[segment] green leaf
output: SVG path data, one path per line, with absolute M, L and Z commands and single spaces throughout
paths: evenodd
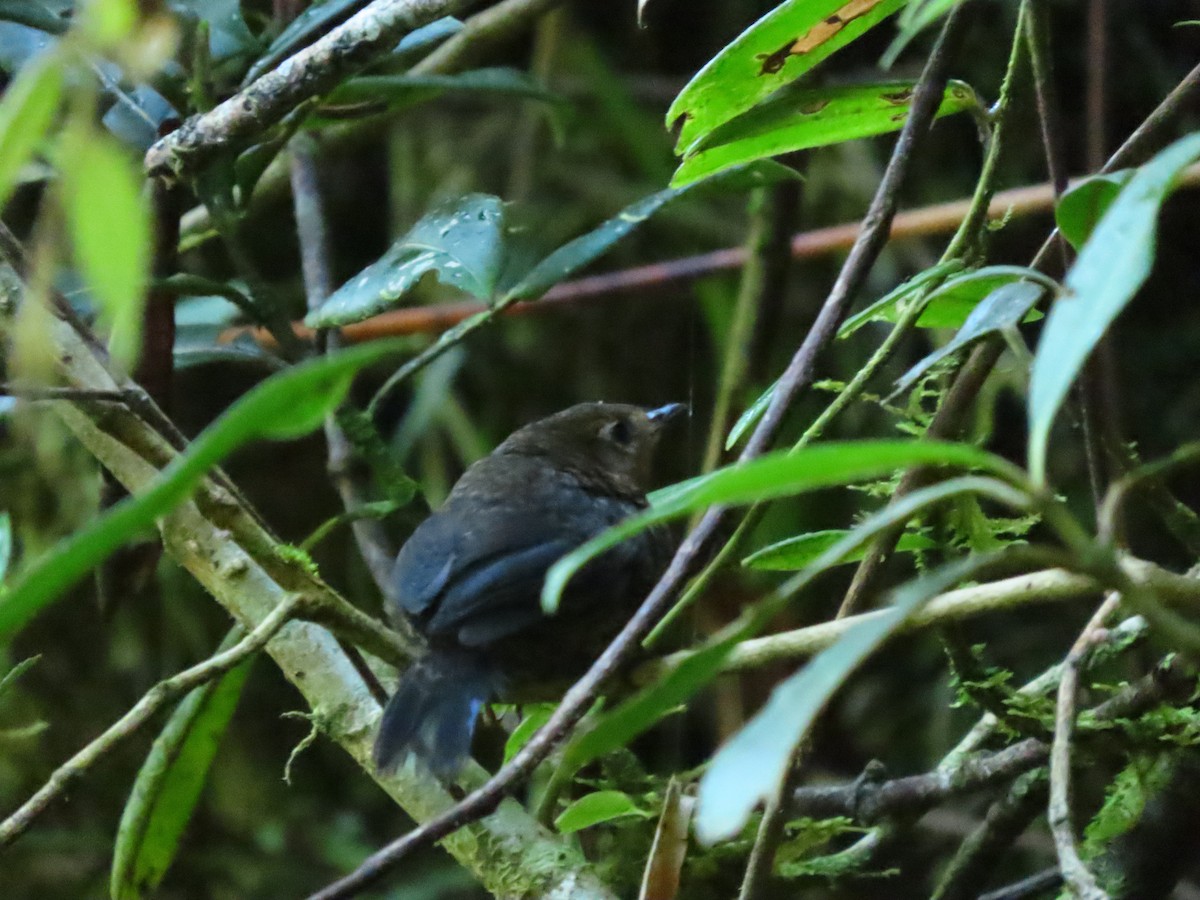
M 1052 422 L 1075 378 L 1097 342 L 1145 281 L 1154 258 L 1158 212 L 1184 168 L 1200 156 L 1200 132 L 1176 141 L 1139 168 L 1101 218 L 1065 279 L 1065 290 L 1051 307 L 1034 359 L 1029 395 L 1029 466 L 1036 481 L 1045 481 L 1047 445 Z
M 1025 319 L 1034 305 L 1046 291 L 1045 284 L 1028 281 L 1020 281 L 1007 284 L 994 290 L 983 299 L 967 318 L 962 327 L 949 342 L 921 360 L 897 379 L 897 392 L 904 392 L 935 364 L 983 336 L 1015 326 Z
M 871 321 L 897 321 L 900 316 L 900 305 L 910 296 L 934 281 L 939 281 L 961 270 L 963 266 L 962 261 L 952 259 L 937 264 L 915 275 L 866 308 L 845 320 L 838 332 L 838 338 L 844 338 L 849 336 Z M 926 313 L 922 315 L 922 319 L 930 313 L 927 306 Z
M 561 766 L 575 770 L 618 748 L 626 746 L 670 711 L 686 701 L 718 675 L 722 663 L 738 644 L 759 632 L 779 612 L 782 602 L 794 595 L 819 575 L 845 557 L 861 550 L 879 533 L 906 522 L 921 511 L 964 493 L 979 493 L 1006 504 L 1020 508 L 1027 505 L 1025 496 L 993 479 L 966 475 L 917 490 L 871 515 L 820 555 L 781 588 L 776 598 L 763 603 L 749 613 L 742 624 L 733 626 L 725 633 L 672 668 L 657 682 L 641 690 L 615 708 L 602 714 L 592 726 L 577 733 L 564 750 Z
M 9 512 L 0 512 L 0 583 L 2 583 L 7 575 L 11 563 L 12 553 L 12 526 Z
M 540 296 L 568 276 L 601 256 L 670 202 L 695 188 L 703 186 L 727 190 L 745 190 L 797 176 L 795 172 L 779 164 L 766 161 L 725 171 L 714 178 L 680 187 L 671 187 L 642 198 L 596 228 L 557 249 L 526 273 L 505 295 L 506 299 L 532 299 Z
M 570 274 L 601 256 L 667 204 L 682 194 L 684 189 L 668 188 L 637 201 L 595 229 L 573 240 L 551 253 L 520 279 L 506 294 L 506 298 L 531 299 L 538 297 Z
M 778 382 L 776 381 L 761 394 L 741 415 L 730 430 L 725 443 L 725 450 L 729 451 L 750 431 L 764 414 L 769 406 Z
M 996 265 L 973 270 L 947 280 L 924 297 L 925 309 L 916 322 L 917 327 L 934 328 L 962 327 L 984 298 L 1000 287 L 1022 279 L 1045 285 L 1049 289 L 1057 290 L 1059 286 L 1056 281 L 1032 268 L 1007 265 Z M 847 320 L 839 331 L 839 337 L 845 337 L 872 321 L 898 321 L 904 310 L 906 300 L 933 278 L 940 278 L 962 267 L 952 261 L 932 268 L 908 281 L 866 309 Z M 1023 321 L 1035 321 L 1043 317 L 1038 311 L 1030 311 Z M 928 279 L 923 276 L 936 272 Z
M 623 817 L 633 816 L 647 818 L 650 814 L 638 807 L 628 795 L 622 792 L 613 790 L 605 790 L 586 795 L 572 803 L 555 820 L 556 827 L 561 834 L 569 834 L 591 826 Z
M 503 762 L 507 763 L 552 716 L 556 704 L 536 704 L 526 710 L 524 717 L 518 725 L 509 736 L 505 744 Z
M 0 104 L 0 208 L 6 203 L 16 182 L 19 171 L 29 160 L 50 129 L 60 104 L 63 84 L 63 65 L 60 55 L 52 51 L 42 54 L 22 67 L 6 89 Z
M 948 564 L 895 590 L 885 615 L 864 620 L 847 632 L 837 643 L 818 654 L 802 670 L 777 686 L 763 709 L 713 757 L 700 782 L 694 827 L 698 838 L 705 845 L 736 836 L 746 824 L 755 806 L 779 792 L 795 749 L 828 701 L 860 664 L 889 638 L 892 633 L 932 598 L 970 576 L 993 557 L 969 557 Z
M 393 110 L 435 98 L 443 93 L 490 94 L 537 100 L 552 103 L 562 103 L 563 99 L 525 72 L 509 67 L 496 67 L 473 70 L 449 75 L 430 74 L 426 75 L 407 74 L 363 76 L 347 81 L 327 99 L 330 104 L 350 104 L 366 102 L 384 102 Z
M 6 693 L 10 691 L 15 683 L 40 660 L 41 655 L 39 654 L 34 656 L 27 658 L 14 665 L 0 680 L 0 698 L 4 697 Z
M 749 568 L 774 571 L 797 571 L 806 567 L 837 543 L 850 534 L 849 530 L 825 530 L 792 537 L 760 549 L 743 560 L 742 565 Z M 894 552 L 912 552 L 936 546 L 935 542 L 918 533 L 905 533 L 898 542 Z M 862 559 L 866 551 L 864 546 L 843 556 L 838 562 L 845 564 Z
M 142 198 L 142 176 L 139 168 L 115 139 L 89 126 L 76 125 L 67 130 L 62 168 L 68 227 L 80 273 L 99 306 L 110 331 L 110 352 L 125 365 L 131 368 L 140 349 L 143 305 L 151 255 L 151 228 L 149 212 Z
M 780 88 L 794 80 L 901 8 L 908 0 L 787 0 L 748 28 L 698 72 L 675 99 L 665 117 L 669 128 L 683 118 L 676 152 L 686 151 L 702 136 L 754 106 Z
M 208 471 L 241 445 L 255 439 L 277 440 L 298 437 L 314 430 L 343 399 L 355 372 L 403 348 L 404 341 L 393 340 L 373 343 L 306 362 L 270 377 L 234 403 L 223 415 L 196 438 L 186 451 L 170 463 L 148 488 L 114 506 L 24 569 L 5 596 L 0 597 L 0 643 L 7 640 L 35 615 L 131 537 L 149 526 L 186 500 Z
M 322 306 L 307 317 L 306 324 L 312 328 L 338 326 L 361 321 L 394 306 L 430 271 L 443 283 L 482 299 L 490 299 L 504 261 L 504 215 L 502 202 L 496 196 L 471 194 L 443 204 L 422 218 L 378 260 L 333 293 Z
M 789 91 L 711 131 L 688 149 L 685 160 L 672 178 L 672 186 L 681 186 L 717 173 L 731 166 L 795 151 L 888 133 L 900 129 L 908 116 L 915 85 L 912 81 L 891 83 L 811 88 Z M 973 90 L 963 82 L 951 81 L 947 86 L 936 116 L 941 117 L 981 106 Z
M 1122 170 L 1117 172 L 1094 175 L 1086 179 L 1066 192 L 1058 202 L 1055 212 L 1056 224 L 1063 237 L 1078 251 L 1086 241 L 1105 212 L 1133 175 L 1133 170 Z
M 210 766 L 238 703 L 246 679 L 253 661 L 251 657 L 216 681 L 191 691 L 179 704 L 156 739 L 139 772 L 123 812 L 115 844 L 109 891 L 113 900 L 139 900 L 154 893 L 174 859 L 181 838 L 204 787 Z
M 673 486 L 668 496 L 648 509 L 616 525 L 567 554 L 548 571 L 542 594 L 542 606 L 549 614 L 556 610 L 565 584 L 586 563 L 618 543 L 657 524 L 715 505 L 738 505 L 768 500 L 819 488 L 843 485 L 892 473 L 901 468 L 916 465 L 942 465 L 979 469 L 1004 476 L 1012 473 L 1012 467 L 1002 459 L 970 445 L 930 441 L 881 441 L 835 442 L 804 448 L 796 452 L 781 451 L 744 463 L 735 464 Z

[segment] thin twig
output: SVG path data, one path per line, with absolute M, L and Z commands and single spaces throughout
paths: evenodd
M 470 794 L 453 808 L 433 818 L 371 856 L 354 872 L 312 896 L 317 900 L 348 896 L 375 882 L 413 849 L 432 843 L 495 809 L 510 787 L 527 777 L 592 704 L 598 691 L 636 650 L 640 641 L 668 605 L 676 591 L 722 523 L 725 510 L 713 508 L 683 542 L 661 579 L 618 636 L 567 694 L 547 724 L 484 786 Z M 838 326 L 886 240 L 901 182 L 906 174 L 918 137 L 927 130 L 944 91 L 946 47 L 956 39 L 962 19 L 960 6 L 950 13 L 915 91 L 912 106 L 864 222 L 862 230 L 814 324 L 778 384 L 774 399 L 740 457 L 744 460 L 759 456 L 775 437 L 785 412 L 797 394 L 811 385 L 817 356 L 833 338 Z
M 155 143 L 146 153 L 144 164 L 148 175 L 176 179 L 195 173 L 205 160 L 223 149 L 238 146 L 274 125 L 300 104 L 333 88 L 349 75 L 365 67 L 379 55 L 390 51 L 404 34 L 449 13 L 457 6 L 450 0 L 376 0 L 329 33 L 303 49 L 213 109 L 188 119 L 175 131 Z
M 291 142 L 293 196 L 307 305 L 310 310 L 318 308 L 332 290 L 327 234 L 317 175 L 316 149 L 311 139 L 301 135 Z M 326 418 L 324 429 L 328 450 L 327 469 L 348 514 L 366 505 L 367 492 L 353 473 L 354 449 L 333 414 Z M 391 573 L 394 550 L 380 521 L 374 518 L 358 517 L 352 519 L 352 531 L 360 553 L 375 584 L 385 598 L 391 595 Z M 341 341 L 336 329 L 318 335 L 318 347 L 322 352 L 336 349 Z
M 197 687 L 223 674 L 263 647 L 283 625 L 295 617 L 305 598 L 300 595 L 292 595 L 289 600 L 277 606 L 245 637 L 234 646 L 160 682 L 148 691 L 134 707 L 54 772 L 49 779 L 32 797 L 0 824 L 0 847 L 8 845 L 22 835 L 40 814 L 98 762 L 125 740 L 133 735 L 165 706 Z
M 1083 658 L 1092 648 L 1107 619 L 1117 609 L 1121 596 L 1115 592 L 1109 594 L 1093 615 L 1071 648 L 1065 661 L 1057 698 L 1054 736 L 1051 750 L 1048 819 L 1055 843 L 1062 875 L 1073 896 L 1081 900 L 1107 900 L 1108 894 L 1102 890 L 1080 857 L 1074 834 L 1070 804 L 1070 774 L 1072 743 L 1076 722 L 1076 703 Z
M 937 596 L 898 628 L 896 634 L 906 634 L 949 622 L 961 621 L 991 612 L 1020 608 L 1031 604 L 1069 601 L 1096 595 L 1101 591 L 1098 583 L 1087 576 L 1058 569 L 1050 569 L 957 589 Z M 860 623 L 888 614 L 882 610 L 872 611 L 744 641 L 733 649 L 722 664 L 721 671 L 727 673 L 755 670 L 771 664 L 794 663 L 808 658 L 833 644 Z M 1200 581 L 1170 572 L 1144 561 L 1127 558 L 1121 563 L 1125 576 L 1142 588 L 1151 590 L 1164 601 L 1193 608 L 1200 600 Z M 638 666 L 628 677 L 635 685 L 642 686 L 660 678 L 692 657 L 698 651 L 684 650 Z

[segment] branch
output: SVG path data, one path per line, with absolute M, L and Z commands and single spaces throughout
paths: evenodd
M 667 608 L 681 584 L 722 524 L 724 509 L 712 508 L 683 542 L 661 579 L 619 634 L 585 674 L 569 691 L 544 727 L 481 788 L 471 793 L 452 809 L 418 827 L 375 854 L 351 874 L 314 895 L 314 900 L 348 896 L 375 882 L 412 850 L 439 840 L 495 809 L 510 787 L 528 777 L 563 736 L 570 731 L 594 701 L 597 692 L 638 649 L 640 641 Z M 950 14 L 915 91 L 911 112 L 903 127 L 858 238 L 814 324 L 778 383 L 772 402 L 741 455 L 742 461 L 759 456 L 775 437 L 786 410 L 798 393 L 811 385 L 817 356 L 831 341 L 852 300 L 884 244 L 896 206 L 898 189 L 907 171 L 919 135 L 927 131 L 944 90 L 946 50 L 962 20 L 960 6 Z
M 301 593 L 319 608 L 346 602 L 284 550 L 239 496 L 225 487 L 219 470 L 184 504 L 160 522 L 166 551 L 189 571 L 248 632 L 289 596 Z M 452 796 L 425 773 L 408 769 L 385 775 L 376 771 L 370 756 L 380 709 L 364 680 L 326 629 L 304 622 L 292 622 L 266 648 L 283 673 L 328 724 L 327 734 L 414 819 L 425 820 L 454 805 Z M 489 890 L 535 896 L 554 896 L 580 900 L 615 900 L 611 891 L 594 875 L 579 851 L 566 841 L 546 832 L 516 806 L 444 840 L 444 847 Z M 59 402 L 53 408 L 86 449 L 132 493 L 145 489 L 176 456 L 176 449 L 144 419 L 122 406 Z M 108 371 L 102 358 L 70 324 L 55 319 L 49 333 L 65 382 L 76 389 L 111 391 L 133 390 L 137 386 Z M 465 784 L 478 784 L 487 773 L 473 764 L 461 776 Z
M 1120 604 L 1120 595 L 1113 592 L 1102 602 L 1071 648 L 1065 661 L 1057 698 L 1054 735 L 1050 763 L 1050 792 L 1048 819 L 1055 843 L 1062 875 L 1072 895 L 1079 900 L 1107 900 L 1108 894 L 1101 889 L 1079 855 L 1072 822 L 1070 788 L 1071 746 L 1076 724 L 1076 706 L 1080 671 L 1084 657 L 1091 650 L 1107 619 Z
M 305 598 L 293 594 L 284 600 L 262 619 L 253 631 L 232 647 L 156 684 L 122 717 L 55 771 L 44 785 L 18 809 L 0 824 L 0 847 L 6 846 L 21 836 L 39 815 L 103 758 L 124 741 L 131 737 L 163 708 L 197 687 L 222 675 L 265 646 L 281 627 L 294 617 Z
M 147 174 L 175 180 L 194 174 L 206 160 L 221 150 L 245 143 L 279 121 L 302 102 L 325 93 L 381 55 L 390 51 L 404 34 L 453 11 L 457 5 L 453 0 L 375 0 L 360 12 L 208 112 L 191 117 L 176 130 L 151 146 L 143 160 Z
M 1051 569 L 954 590 L 936 597 L 897 629 L 896 634 L 906 634 L 951 621 L 959 621 L 992 612 L 1020 607 L 1035 603 L 1058 602 L 1092 596 L 1100 591 L 1099 585 L 1089 577 L 1058 569 Z M 868 612 L 754 639 L 745 640 L 731 651 L 720 669 L 724 673 L 748 671 L 783 662 L 796 662 L 807 659 L 838 641 L 849 631 L 865 621 L 890 614 L 885 609 Z M 1121 563 L 1125 574 L 1135 583 L 1154 592 L 1165 601 L 1177 604 L 1195 604 L 1200 601 L 1200 581 L 1170 572 L 1138 559 L 1128 558 Z M 697 650 L 686 650 L 640 665 L 629 677 L 635 685 L 642 686 L 660 678 L 693 656 Z

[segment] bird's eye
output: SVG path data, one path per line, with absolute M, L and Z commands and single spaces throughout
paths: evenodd
M 605 427 L 604 432 L 605 437 L 621 445 L 628 445 L 632 440 L 633 436 L 630 424 L 626 419 L 617 419 Z

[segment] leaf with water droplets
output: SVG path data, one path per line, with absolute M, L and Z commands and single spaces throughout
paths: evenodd
M 311 327 L 331 327 L 361 321 L 398 304 L 428 272 L 433 272 L 442 283 L 479 298 L 490 300 L 504 262 L 504 214 L 502 201 L 492 195 L 470 194 L 437 207 L 420 220 L 378 260 L 334 292 L 321 307 L 309 315 L 305 322 Z

